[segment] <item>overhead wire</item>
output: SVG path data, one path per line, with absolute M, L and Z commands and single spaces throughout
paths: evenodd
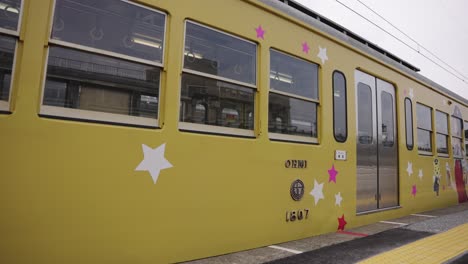
M 412 50 L 418 53 L 425 58 L 441 68 L 442 69 L 453 76 L 465 83 L 468 84 L 467 80 L 468 78 L 464 76 L 465 75 L 459 73 L 455 70 L 456 72 L 462 76 L 462 77 L 459 76 L 455 74 L 431 58 L 422 53 L 396 36 L 377 24 L 372 21 L 363 15 L 353 9 L 339 0 L 334 0 L 349 10 L 362 18 L 373 25 L 389 35 L 398 41 Z M 441 60 L 437 57 L 440 60 L 445 64 L 447 64 Z M 450 65 L 449 67 L 453 69 Z M 425 47 L 424 50 L 426 50 Z
M 447 66 L 465 79 L 468 79 L 465 75 L 457 70 L 447 63 L 442 59 L 428 49 L 426 48 L 417 41 L 407 34 L 401 30 L 396 26 L 374 10 L 360 0 L 356 0 L 370 11 L 386 22 L 395 29 L 402 34 L 412 41 L 416 44 L 421 48 Z

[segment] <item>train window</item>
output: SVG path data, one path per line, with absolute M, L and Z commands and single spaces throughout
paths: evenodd
M 436 123 L 435 121 L 436 127 L 436 143 L 437 153 L 441 154 L 445 154 L 448 155 L 448 114 L 438 111 L 436 111 Z
M 0 55 L 1 59 L 0 78 L 0 111 L 9 111 L 9 104 L 12 84 L 13 68 L 15 57 L 16 44 L 18 39 L 22 6 L 22 0 L 0 0 Z
M 57 0 L 51 34 L 48 56 L 46 77 L 41 110 L 41 114 L 45 115 L 147 126 L 158 127 L 159 97 L 166 15 L 158 11 L 124 1 L 104 0 L 99 2 L 88 0 Z
M 157 62 L 162 63 L 165 25 L 165 15 L 154 10 L 138 5 L 122 1 L 108 0 L 102 0 L 98 1 L 90 0 L 56 0 L 54 19 L 52 28 L 51 39 L 62 44 L 66 45 L 70 43 L 90 48 L 118 54 L 118 57 L 126 56 L 152 62 Z
M 254 101 L 256 88 L 256 69 L 257 45 L 253 43 L 220 31 L 186 20 L 185 34 L 184 57 L 181 90 L 180 129 L 185 130 L 198 131 L 254 137 L 253 126 Z M 203 118 L 200 118 L 201 112 L 203 112 Z
M 465 141 L 465 145 L 464 152 L 465 150 L 465 154 L 468 158 L 468 121 L 464 121 L 464 133 Z
M 0 31 L 5 33 L 9 33 L 17 36 L 19 29 L 19 25 L 20 15 L 22 8 L 22 0 L 0 0 Z
M 334 136 L 336 141 L 341 142 L 345 142 L 347 138 L 347 105 L 346 98 L 347 100 L 346 87 L 346 80 L 344 74 L 340 72 L 336 71 L 333 74 L 333 105 L 334 113 L 333 111 L 334 125 Z
M 417 140 L 418 145 L 418 149 L 421 154 L 432 155 L 432 135 L 433 131 L 432 126 L 432 110 L 431 108 L 418 103 L 417 106 L 417 124 L 418 132 L 417 130 L 418 142 Z
M 358 97 L 358 118 L 359 116 L 358 123 L 358 140 L 360 144 L 373 144 L 373 113 L 372 98 L 372 94 L 371 87 L 367 85 L 362 83 L 358 83 L 357 89 L 358 94 L 357 99 Z
M 408 150 L 412 150 L 414 145 L 413 134 L 413 118 L 412 103 L 410 99 L 409 98 L 405 98 L 405 118 L 406 138 L 406 145 Z
M 269 105 L 269 115 L 268 128 L 270 138 L 275 139 L 302 142 L 317 143 L 317 122 L 318 92 L 318 65 L 274 50 L 270 50 L 270 82 Z M 281 119 L 281 123 L 277 122 Z
M 381 109 L 383 110 L 381 114 L 382 132 L 382 143 L 384 147 L 391 147 L 395 144 L 394 133 L 394 119 L 393 112 L 394 114 L 393 105 L 393 98 L 392 94 L 388 93 L 389 92 L 382 91 L 381 96 Z
M 458 118 L 459 117 L 452 116 L 451 119 L 451 124 L 452 146 L 452 150 L 454 157 L 458 157 L 459 158 L 463 157 L 462 150 L 462 136 L 463 126 L 462 119 Z

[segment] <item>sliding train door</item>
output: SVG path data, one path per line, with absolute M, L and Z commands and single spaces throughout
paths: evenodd
M 398 206 L 398 160 L 396 128 L 395 92 L 394 85 L 357 70 L 355 71 L 356 91 L 357 136 L 356 140 L 357 148 L 357 213 Z

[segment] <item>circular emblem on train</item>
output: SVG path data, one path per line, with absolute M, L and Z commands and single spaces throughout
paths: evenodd
M 290 190 L 290 194 L 293 200 L 297 201 L 301 200 L 304 194 L 304 184 L 301 180 L 297 179 L 291 185 Z

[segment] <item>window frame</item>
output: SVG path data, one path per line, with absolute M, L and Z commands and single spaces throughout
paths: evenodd
M 338 70 L 335 70 L 332 74 L 332 96 L 333 100 L 332 104 L 333 108 L 333 134 L 336 141 L 340 143 L 344 143 L 347 141 L 348 135 L 348 124 L 347 115 L 348 111 L 347 104 L 347 82 L 346 75 L 342 72 Z M 344 117 L 345 123 L 345 136 L 343 140 L 339 140 L 336 135 L 336 126 L 335 99 L 335 95 L 334 97 L 335 89 L 335 74 L 339 74 L 343 77 L 344 81 L 344 97 L 345 107 L 344 105 L 345 113 L 344 112 L 345 119 Z
M 186 74 L 236 85 L 252 90 L 254 99 L 253 104 L 254 113 L 253 124 L 253 128 L 249 129 L 237 128 L 221 126 L 187 122 L 180 121 L 181 107 L 178 110 L 178 129 L 182 131 L 206 133 L 227 136 L 238 136 L 242 137 L 255 138 L 256 125 L 255 118 L 255 111 L 257 108 L 257 98 L 259 78 L 258 60 L 259 50 L 259 44 L 248 39 L 221 30 L 213 26 L 203 24 L 188 18 L 184 20 L 183 40 L 182 47 L 180 84 L 179 89 L 179 104 L 182 105 L 182 76 Z M 184 66 L 186 41 L 187 37 L 187 23 L 190 23 L 237 39 L 255 45 L 255 84 L 248 83 L 216 75 L 190 69 L 186 69 Z
M 319 121 L 320 95 L 320 66 L 319 64 L 296 55 L 290 54 L 274 47 L 269 47 L 269 61 L 268 76 L 270 76 L 271 68 L 271 55 L 272 51 L 277 52 L 282 54 L 293 58 L 299 60 L 312 64 L 317 65 L 317 99 L 312 99 L 308 97 L 303 96 L 285 92 L 279 90 L 271 89 L 270 84 L 270 77 L 268 77 L 268 98 L 270 98 L 270 92 L 278 95 L 296 99 L 316 104 L 315 105 L 316 113 L 316 122 L 317 124 L 316 129 L 317 137 L 310 137 L 277 133 L 272 132 L 268 132 L 269 138 L 271 140 L 283 141 L 299 143 L 319 144 Z M 269 115 L 269 109 L 268 111 L 268 117 Z M 267 122 L 269 125 L 269 120 Z
M 168 14 L 160 10 L 137 3 L 126 0 L 119 0 L 121 2 L 140 7 L 164 16 L 164 24 L 161 62 L 157 62 L 146 60 L 123 54 L 73 43 L 52 38 L 53 25 L 55 18 L 55 10 L 58 2 L 55 0 L 53 2 L 52 14 L 49 25 L 47 49 L 42 84 L 40 103 L 39 116 L 66 119 L 77 121 L 134 126 L 140 127 L 161 128 L 161 99 L 166 47 L 167 41 Z M 152 66 L 159 68 L 158 99 L 157 119 L 153 118 L 118 114 L 80 109 L 46 105 L 44 103 L 44 98 L 48 71 L 47 71 L 49 60 L 50 47 L 54 46 L 100 56 L 108 57 L 114 59 Z
M 436 152 L 439 157 L 449 157 L 450 150 L 449 149 L 450 142 L 449 137 L 449 114 L 444 112 L 440 110 L 435 109 L 435 125 L 436 123 L 435 130 L 435 134 Z M 441 132 L 437 130 L 437 124 L 438 122 L 437 117 L 437 113 L 440 113 L 446 116 L 446 124 L 447 134 Z M 447 148 L 447 153 L 439 152 L 438 148 L 439 148 L 438 144 L 437 143 L 437 137 L 438 135 L 442 135 L 445 136 L 446 140 Z
M 421 155 L 429 156 L 433 156 L 434 154 L 434 123 L 433 125 L 434 117 L 433 108 L 425 104 L 418 102 L 416 102 L 416 108 L 419 104 L 420 105 L 429 109 L 430 110 L 430 114 L 431 120 L 430 119 L 431 130 L 428 130 L 424 128 L 420 128 L 418 124 L 418 114 L 416 114 L 417 118 L 417 123 L 416 121 L 417 127 L 417 131 L 422 130 L 430 133 L 430 139 L 431 147 L 431 151 L 427 151 L 421 150 L 419 148 L 419 142 L 418 143 L 418 153 Z M 419 138 L 418 137 L 418 142 L 419 140 Z
M 11 80 L 8 89 L 8 100 L 0 100 L 0 114 L 4 113 L 9 114 L 11 113 L 11 104 L 12 96 L 15 80 L 16 72 L 17 56 L 21 29 L 24 9 L 24 0 L 20 0 L 20 9 L 18 15 L 18 20 L 17 29 L 15 30 L 6 29 L 0 26 L 0 34 L 7 37 L 11 37 L 15 38 L 15 42 L 14 55 L 11 73 Z

